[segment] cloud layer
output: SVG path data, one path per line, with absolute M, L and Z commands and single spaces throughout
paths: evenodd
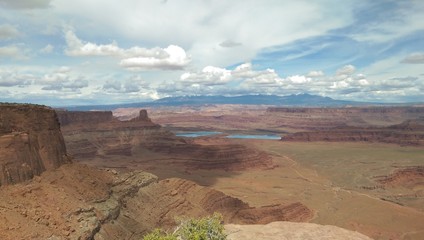
M 48 104 L 79 104 L 145 101 L 167 96 L 200 94 L 219 95 L 260 94 L 273 94 L 282 95 L 305 92 L 349 100 L 384 101 L 422 101 L 424 76 L 424 41 L 424 3 L 420 1 L 338 1 L 316 0 L 283 1 L 275 0 L 265 1 L 170 1 L 153 0 L 130 1 L 72 0 L 0 0 L 0 100 L 24 101 Z
M 109 44 L 97 44 L 80 40 L 73 31 L 69 30 L 65 32 L 65 37 L 67 45 L 65 52 L 66 55 L 76 57 L 103 56 L 107 56 L 116 57 L 120 59 L 119 65 L 125 68 L 133 70 L 154 69 L 182 69 L 190 62 L 190 58 L 186 54 L 185 50 L 178 46 L 174 45 L 170 45 L 164 49 L 157 47 L 149 49 L 136 46 L 128 49 L 123 49 L 118 46 L 116 42 Z

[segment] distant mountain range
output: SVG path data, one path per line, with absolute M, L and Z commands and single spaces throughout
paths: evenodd
M 257 105 L 293 106 L 302 107 L 334 107 L 349 106 L 372 105 L 387 105 L 380 103 L 358 102 L 352 101 L 336 100 L 329 97 L 324 97 L 316 95 L 306 94 L 295 94 L 286 96 L 266 95 L 247 95 L 227 97 L 228 96 L 193 96 L 167 97 L 150 102 L 130 103 L 124 104 L 102 105 L 80 106 L 72 106 L 62 107 L 68 110 L 112 110 L 118 108 L 141 107 L 170 106 L 196 106 L 212 104 L 234 104 Z
M 321 106 L 323 105 L 327 106 L 338 105 L 344 105 L 353 103 L 354 102 L 335 100 L 328 97 L 324 97 L 315 95 L 305 94 L 299 94 L 297 95 L 282 96 L 270 95 L 246 95 L 229 97 L 221 96 L 195 96 L 173 97 L 163 98 L 155 101 L 156 104 L 161 104 L 169 106 L 190 105 L 218 104 L 236 104 L 259 105 L 297 105 L 295 106 L 304 105 L 317 105 Z

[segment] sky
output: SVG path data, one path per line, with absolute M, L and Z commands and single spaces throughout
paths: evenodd
M 220 95 L 231 96 L 251 94 L 264 94 L 285 95 L 306 93 L 344 100 L 382 102 L 424 102 L 424 0 L 295 0 L 232 0 L 123 0 L 119 1 L 87 0 L 0 0 L 0 101 L 37 103 L 55 106 L 125 103 L 151 101 L 163 97 L 193 95 Z

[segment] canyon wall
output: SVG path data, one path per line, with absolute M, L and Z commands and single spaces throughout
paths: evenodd
M 391 114 L 398 115 L 400 114 L 405 115 L 410 115 L 414 118 L 417 114 L 424 115 L 424 107 L 357 107 L 335 108 L 304 108 L 282 107 L 271 107 L 267 109 L 267 112 L 284 113 L 301 113 L 316 114 L 320 113 L 333 114 L 349 115 L 366 114 L 376 114 L 374 115 L 383 114 Z
M 377 126 L 388 126 L 401 123 L 410 119 L 416 119 L 424 116 L 424 107 L 357 107 L 335 108 L 293 108 L 273 107 L 266 110 L 266 117 L 275 125 L 281 127 L 286 127 L 290 129 L 297 129 L 297 131 L 322 130 L 330 129 L 335 127 L 352 126 L 358 127 Z
M 121 156 L 132 157 L 140 161 L 145 158 L 143 153 L 151 151 L 165 155 L 160 162 L 155 162 L 156 165 L 169 165 L 176 166 L 188 169 L 208 169 L 241 170 L 251 168 L 255 168 L 268 169 L 274 167 L 272 160 L 266 153 L 238 144 L 211 144 L 203 145 L 194 143 L 181 137 L 177 137 L 171 132 L 152 122 L 149 117 L 146 110 L 139 110 L 138 116 L 125 121 L 121 121 L 116 118 L 102 118 L 105 116 L 112 116 L 112 112 L 78 112 L 76 115 L 69 112 L 58 111 L 59 119 L 66 119 L 66 124 L 62 124 L 62 129 L 69 153 L 74 157 L 76 161 L 88 161 L 95 158 L 114 157 Z M 96 115 L 101 119 L 96 122 Z M 76 116 L 75 120 L 68 116 Z M 84 114 L 88 115 L 88 117 L 80 116 Z M 83 118 L 84 124 L 81 123 Z
M 148 117 L 146 110 L 140 110 L 137 117 L 127 121 L 120 121 L 112 116 L 112 112 L 108 111 L 93 111 L 81 112 L 57 111 L 62 126 L 62 130 L 69 153 L 78 160 L 111 155 L 115 155 L 132 156 L 134 148 L 141 146 L 143 142 L 151 144 L 158 142 L 165 145 L 169 142 L 173 142 L 174 135 L 172 133 L 165 131 L 158 125 L 152 122 Z
M 387 127 L 368 127 L 364 128 L 356 127 L 340 127 L 327 130 L 300 132 L 287 135 L 281 138 L 284 141 L 319 141 L 342 142 L 348 141 L 353 142 L 361 141 L 366 142 L 373 142 L 392 143 L 402 145 L 407 145 L 424 146 L 424 122 L 422 118 L 414 120 L 408 120 L 400 124 L 394 125 Z
M 67 155 L 64 140 L 61 133 L 59 123 L 55 111 L 47 107 L 34 105 L 10 104 L 0 104 L 0 186 L 21 182 L 32 178 L 36 175 L 40 175 L 43 172 L 50 169 L 54 169 L 65 163 L 71 162 Z

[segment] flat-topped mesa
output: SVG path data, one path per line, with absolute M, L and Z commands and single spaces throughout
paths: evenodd
M 392 143 L 402 145 L 407 145 L 424 146 L 424 122 L 421 118 L 414 120 L 408 120 L 400 124 L 394 125 L 387 127 L 341 127 L 333 128 L 328 130 L 314 131 L 298 132 L 284 136 L 281 140 L 284 141 L 318 141 L 341 142 L 355 142 L 359 141 L 366 142 L 373 142 Z
M 74 130 L 78 129 L 91 130 L 101 130 L 123 128 L 153 127 L 157 127 L 159 125 L 152 123 L 149 117 L 146 110 L 140 110 L 139 115 L 131 120 L 125 121 L 121 121 L 117 118 L 114 117 L 112 111 L 69 111 L 57 110 L 57 114 L 63 131 Z
M 84 111 L 57 111 L 58 118 L 61 125 L 62 126 L 64 126 L 72 124 L 85 124 L 94 123 L 109 122 L 113 120 L 113 116 L 111 111 L 92 111 L 88 112 Z
M 163 135 L 160 126 L 152 122 L 149 118 L 146 110 L 140 110 L 138 116 L 130 120 L 122 121 L 115 117 L 111 111 L 61 111 L 57 111 L 61 125 L 61 129 L 64 135 L 65 141 L 69 152 L 77 161 L 82 158 L 92 158 L 97 156 L 114 155 L 118 155 L 131 156 L 134 148 L 141 140 L 147 138 L 151 141 L 151 134 L 162 137 Z
M 351 114 L 365 113 L 374 114 L 386 114 L 390 113 L 395 114 L 424 114 L 424 107 L 355 107 L 333 108 L 308 108 L 280 107 L 271 107 L 267 109 L 267 112 L 286 113 L 328 113 Z
M 380 107 L 373 106 L 371 107 L 354 107 L 332 108 L 301 108 L 279 107 L 271 107 L 267 109 L 265 116 L 273 125 L 286 128 L 291 132 L 324 130 L 328 130 L 335 127 L 352 126 L 360 127 L 377 126 L 387 126 L 399 124 L 409 119 L 416 119 L 424 116 L 424 107 Z
M 0 104 L 0 185 L 7 185 L 17 183 L 31 179 L 34 175 L 38 175 L 47 170 L 57 168 L 63 164 L 71 162 L 67 155 L 66 149 L 63 137 L 60 130 L 60 126 L 55 111 L 47 107 L 43 106 L 24 104 Z

